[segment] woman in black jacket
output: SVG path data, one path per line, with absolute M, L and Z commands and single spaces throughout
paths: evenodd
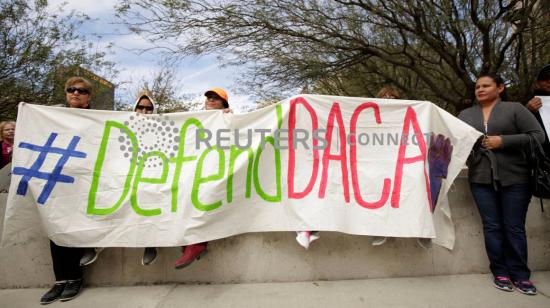
M 529 181 L 529 170 L 523 149 L 528 148 L 530 138 L 536 138 L 541 144 L 544 140 L 544 132 L 534 116 L 522 104 L 502 101 L 505 91 L 504 82 L 499 76 L 489 74 L 478 77 L 475 94 L 478 103 L 460 113 L 459 118 L 483 133 L 468 160 L 470 188 L 482 219 L 486 250 L 489 258 L 491 271 L 494 276 L 494 286 L 505 291 L 513 291 L 515 286 L 522 293 L 534 295 L 538 292 L 530 279 L 530 271 L 527 265 L 527 242 L 525 230 L 525 219 L 531 196 Z
M 526 107 L 533 113 L 539 123 L 545 131 L 546 138 L 544 143 L 542 144 L 544 149 L 547 156 L 550 155 L 550 142 L 548 138 L 547 132 L 540 115 L 539 110 L 542 106 L 542 101 L 540 96 L 550 96 L 550 64 L 548 64 L 542 68 L 538 74 L 532 98 L 526 103 Z

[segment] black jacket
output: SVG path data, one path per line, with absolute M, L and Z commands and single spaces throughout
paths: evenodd
M 539 112 L 537 111 L 532 113 L 533 114 L 539 123 L 543 130 L 545 134 L 545 140 L 543 144 L 542 145 L 547 156 L 550 156 L 550 141 L 545 127 L 544 126 L 542 119 Z M 532 97 L 525 103 L 525 105 L 527 104 L 529 100 L 536 96 L 550 96 L 550 92 L 548 92 L 541 90 L 535 90 Z

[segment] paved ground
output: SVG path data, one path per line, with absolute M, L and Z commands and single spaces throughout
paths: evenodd
M 336 307 L 340 308 L 349 307 L 478 307 L 550 307 L 550 272 L 535 272 L 532 277 L 540 292 L 535 296 L 527 296 L 516 291 L 509 293 L 493 288 L 490 275 L 461 275 L 428 277 L 306 282 L 290 283 L 233 284 L 217 285 L 164 285 L 121 287 L 97 287 L 84 289 L 79 297 L 72 301 L 51 303 L 48 307 L 86 307 L 101 308 L 114 307 L 118 308 L 133 307 L 198 307 L 202 308 L 215 307 L 301 307 Z M 42 307 L 37 302 L 46 289 L 0 289 L 0 307 L 6 308 L 27 307 Z

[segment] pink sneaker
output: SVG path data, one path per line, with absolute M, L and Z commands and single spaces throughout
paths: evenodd
M 199 259 L 207 253 L 207 242 L 203 242 L 205 243 L 200 243 L 186 246 L 182 247 L 183 253 L 181 257 L 176 260 L 175 267 L 177 269 L 181 269 L 185 267 L 190 265 L 195 260 Z
M 537 294 L 537 290 L 533 283 L 529 280 L 520 280 L 518 281 L 514 281 L 514 284 L 519 292 L 520 292 L 527 295 L 535 295 Z

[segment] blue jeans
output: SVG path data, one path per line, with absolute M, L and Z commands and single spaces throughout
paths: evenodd
M 494 276 L 503 276 L 510 277 L 513 281 L 518 280 L 529 279 L 530 275 L 530 271 L 527 265 L 527 241 L 525 229 L 526 213 L 532 195 L 529 184 L 519 184 L 507 186 L 498 186 L 498 190 L 494 189 L 493 185 L 489 184 L 482 184 L 470 183 L 471 191 L 480 213 L 482 219 L 486 250 L 490 263 L 490 269 Z

